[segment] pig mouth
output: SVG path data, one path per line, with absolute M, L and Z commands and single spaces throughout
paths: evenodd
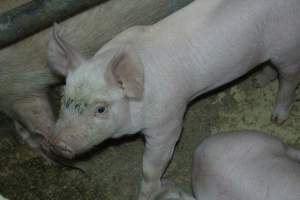
M 75 156 L 75 155 L 71 148 L 66 145 L 62 144 L 58 145 L 60 146 L 52 145 L 50 146 L 50 150 L 54 153 L 62 156 L 69 159 L 73 159 Z
M 86 173 L 86 169 L 84 167 L 77 165 L 76 161 L 73 161 L 67 158 L 61 156 L 56 153 L 55 153 L 51 150 L 50 143 L 46 140 L 44 140 L 40 148 L 41 151 L 45 156 L 56 164 L 58 164 L 67 167 L 71 168 L 76 169 L 84 173 Z
M 79 170 L 82 172 L 86 173 L 86 170 L 82 167 L 77 165 L 75 161 L 67 160 L 63 157 L 52 152 L 51 149 L 50 144 L 45 135 L 38 132 L 32 132 L 34 131 L 30 132 L 30 137 L 29 139 L 27 138 L 29 141 L 30 142 L 26 141 L 31 147 L 35 151 L 43 158 L 49 163 L 52 163 L 65 166 L 66 167 L 68 167 Z M 72 152 L 68 152 L 69 155 Z M 69 150 L 64 150 L 67 151 Z
M 42 146 L 43 151 L 47 152 L 47 154 L 49 154 L 57 156 L 61 156 L 68 159 L 73 159 L 75 156 L 75 154 L 73 150 L 68 146 L 62 142 L 57 142 L 53 143 L 52 141 L 45 139 Z

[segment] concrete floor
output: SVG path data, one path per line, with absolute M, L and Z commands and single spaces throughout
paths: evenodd
M 0 193 L 12 200 L 61 200 L 65 199 L 84 200 L 131 200 L 136 199 L 141 173 L 141 165 L 143 149 L 143 142 L 141 137 L 125 138 L 115 141 L 109 141 L 101 145 L 84 160 L 80 160 L 77 164 L 86 169 L 87 173 L 61 166 L 49 165 L 27 146 L 19 143 L 14 136 L 11 122 L 1 114 L 0 121 Z M 190 191 L 190 180 L 191 158 L 193 151 L 204 137 L 224 131 L 247 129 L 256 129 L 268 132 L 281 138 L 289 144 L 300 147 L 300 125 L 299 121 L 300 113 L 300 105 L 296 102 L 289 119 L 284 125 L 279 126 L 271 122 L 270 118 L 277 88 L 277 80 L 261 88 L 256 88 L 252 76 L 240 82 L 231 87 L 227 87 L 193 103 L 188 110 L 184 124 L 183 135 L 176 149 L 175 156 L 165 176 L 174 180 L 187 191 Z

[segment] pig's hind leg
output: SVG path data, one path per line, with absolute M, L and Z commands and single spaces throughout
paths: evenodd
M 272 121 L 277 122 L 275 123 L 281 124 L 287 120 L 289 113 L 290 110 L 292 106 L 295 101 L 296 95 L 296 89 L 300 81 L 300 62 L 296 63 L 298 64 L 289 65 L 288 67 L 277 67 L 279 75 L 279 90 L 277 96 L 276 103 L 272 116 Z M 279 65 L 275 62 L 274 64 L 277 66 L 285 66 L 287 65 Z
M 263 65 L 262 67 L 261 65 L 262 69 L 258 71 L 254 78 L 256 88 L 257 87 L 263 87 L 268 84 L 268 83 L 277 79 L 278 74 L 276 70 L 270 63 Z

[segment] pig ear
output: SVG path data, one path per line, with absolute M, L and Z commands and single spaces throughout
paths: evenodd
M 67 76 L 68 72 L 75 69 L 82 64 L 85 59 L 84 58 L 72 45 L 68 43 L 59 35 L 58 30 L 59 29 L 57 24 L 55 23 L 53 28 L 50 37 L 48 45 L 48 65 L 51 70 L 56 73 L 62 76 Z
M 105 76 L 109 79 L 110 83 L 112 81 L 120 85 L 124 91 L 126 96 L 130 98 L 139 99 L 143 98 L 144 88 L 144 72 L 142 63 L 138 57 L 137 55 L 132 55 L 125 52 L 127 51 L 122 51 L 124 52 L 119 53 L 113 57 L 109 64 L 108 69 Z

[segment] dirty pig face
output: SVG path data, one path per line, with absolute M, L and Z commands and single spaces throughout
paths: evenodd
M 125 52 L 118 50 L 109 50 L 90 59 L 86 59 L 77 52 L 72 46 L 61 39 L 54 29 L 53 34 L 49 42 L 49 58 L 48 62 L 50 69 L 57 73 L 66 77 L 66 83 L 64 91 L 64 97 L 61 104 L 61 112 L 55 128 L 55 134 L 49 141 L 52 150 L 56 153 L 68 158 L 72 158 L 76 155 L 84 152 L 108 138 L 115 137 L 125 134 L 124 130 L 129 126 L 130 122 L 129 102 L 131 98 L 140 99 L 143 95 L 143 74 L 141 66 Z
M 55 137 L 53 140 L 53 145 L 56 152 L 65 156 L 66 157 L 72 157 L 76 154 L 81 153 L 100 143 L 104 140 L 118 134 L 118 130 L 122 129 L 122 127 L 126 125 L 129 119 L 127 118 L 128 114 L 128 100 L 124 99 L 124 96 L 122 90 L 118 88 L 111 88 L 113 92 L 107 92 L 104 86 L 92 87 L 90 79 L 82 79 L 81 68 L 79 68 L 76 72 L 68 77 L 65 88 L 65 94 L 64 99 L 62 102 L 60 116 L 57 122 L 55 130 Z

